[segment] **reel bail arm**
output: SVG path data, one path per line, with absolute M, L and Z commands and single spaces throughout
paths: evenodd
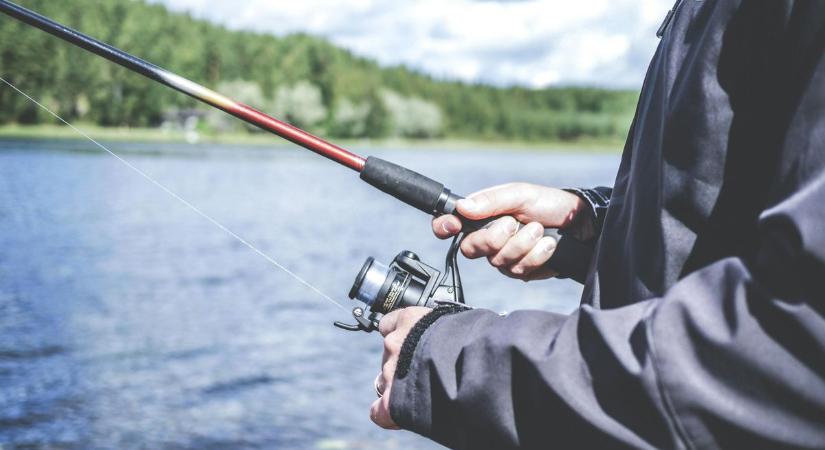
M 351 325 L 336 320 L 333 325 L 347 331 L 363 331 L 369 333 L 378 329 L 379 325 L 379 320 L 375 312 L 370 313 L 368 317 L 364 316 L 365 312 L 363 308 L 357 307 L 352 310 L 352 314 L 357 324 Z

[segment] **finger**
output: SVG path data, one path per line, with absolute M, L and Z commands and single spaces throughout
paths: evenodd
M 401 348 L 403 344 L 403 338 L 397 333 L 389 333 L 384 339 L 384 350 L 382 360 L 382 364 L 386 363 L 390 358 L 397 357 L 400 353 Z
M 494 216 L 516 212 L 524 209 L 525 205 L 532 200 L 532 196 L 529 191 L 529 186 L 522 183 L 511 183 L 486 189 L 470 195 L 468 198 L 460 200 L 456 203 L 457 211 L 465 217 L 476 220 Z
M 450 215 L 443 215 L 432 220 L 432 227 L 433 231 L 436 236 L 441 239 L 446 239 L 455 235 L 462 229 L 462 223 L 456 216 Z
M 397 365 L 398 360 L 398 356 L 396 354 L 383 364 L 381 372 L 378 378 L 378 390 L 383 394 L 388 388 L 392 383 Z
M 531 222 L 514 235 L 499 252 L 490 257 L 490 264 L 497 267 L 509 266 L 518 262 L 527 256 L 542 237 L 544 232 L 544 228 L 539 222 Z
M 472 259 L 484 256 L 492 255 L 500 251 L 511 237 L 516 234 L 518 227 L 518 222 L 513 218 L 508 216 L 495 220 L 491 226 L 468 235 L 463 240 L 460 245 L 463 254 L 468 258 Z
M 375 424 L 385 429 L 394 430 L 401 429 L 393 420 L 389 411 L 389 400 L 391 392 L 391 387 L 388 387 L 387 390 L 382 397 L 375 400 L 372 404 L 370 410 L 370 418 Z
M 386 419 L 385 414 L 382 410 L 383 397 L 375 400 L 372 404 L 370 408 L 370 419 L 377 425 L 382 428 L 388 429 L 390 425 Z
M 382 317 L 379 323 L 379 331 L 382 336 L 386 337 L 390 333 L 396 329 L 398 323 L 399 317 L 404 311 L 400 309 L 391 312 L 387 314 Z
M 510 267 L 510 271 L 515 275 L 528 275 L 543 267 L 547 261 L 551 258 L 556 248 L 557 242 L 554 238 L 548 236 L 540 239 L 527 255 Z

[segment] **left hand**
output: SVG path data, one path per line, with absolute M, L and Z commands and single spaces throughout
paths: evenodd
M 382 368 L 378 381 L 378 390 L 383 393 L 382 397 L 375 400 L 371 406 L 370 413 L 371 420 L 379 426 L 386 429 L 397 430 L 401 428 L 392 420 L 389 409 L 392 384 L 402 345 L 413 326 L 424 316 L 433 310 L 423 307 L 409 307 L 394 311 L 384 316 L 380 321 L 379 330 L 384 338 L 384 348 Z

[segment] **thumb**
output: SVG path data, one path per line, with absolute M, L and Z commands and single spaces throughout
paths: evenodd
M 517 213 L 522 211 L 530 195 L 525 189 L 514 184 L 508 184 L 490 188 L 470 195 L 468 198 L 460 200 L 456 203 L 456 208 L 461 215 L 469 219 L 477 220 L 500 215 Z
M 399 317 L 402 311 L 399 309 L 391 312 L 385 315 L 380 319 L 379 326 L 379 331 L 382 336 L 385 337 L 396 329 Z

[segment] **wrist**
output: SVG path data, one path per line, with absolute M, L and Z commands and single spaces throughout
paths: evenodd
M 571 224 L 564 230 L 569 234 L 581 241 L 589 241 L 593 239 L 598 235 L 600 227 L 602 213 L 601 209 L 606 210 L 608 199 L 603 197 L 599 192 L 592 190 L 576 188 L 562 189 L 576 198 L 575 205 L 571 214 Z

